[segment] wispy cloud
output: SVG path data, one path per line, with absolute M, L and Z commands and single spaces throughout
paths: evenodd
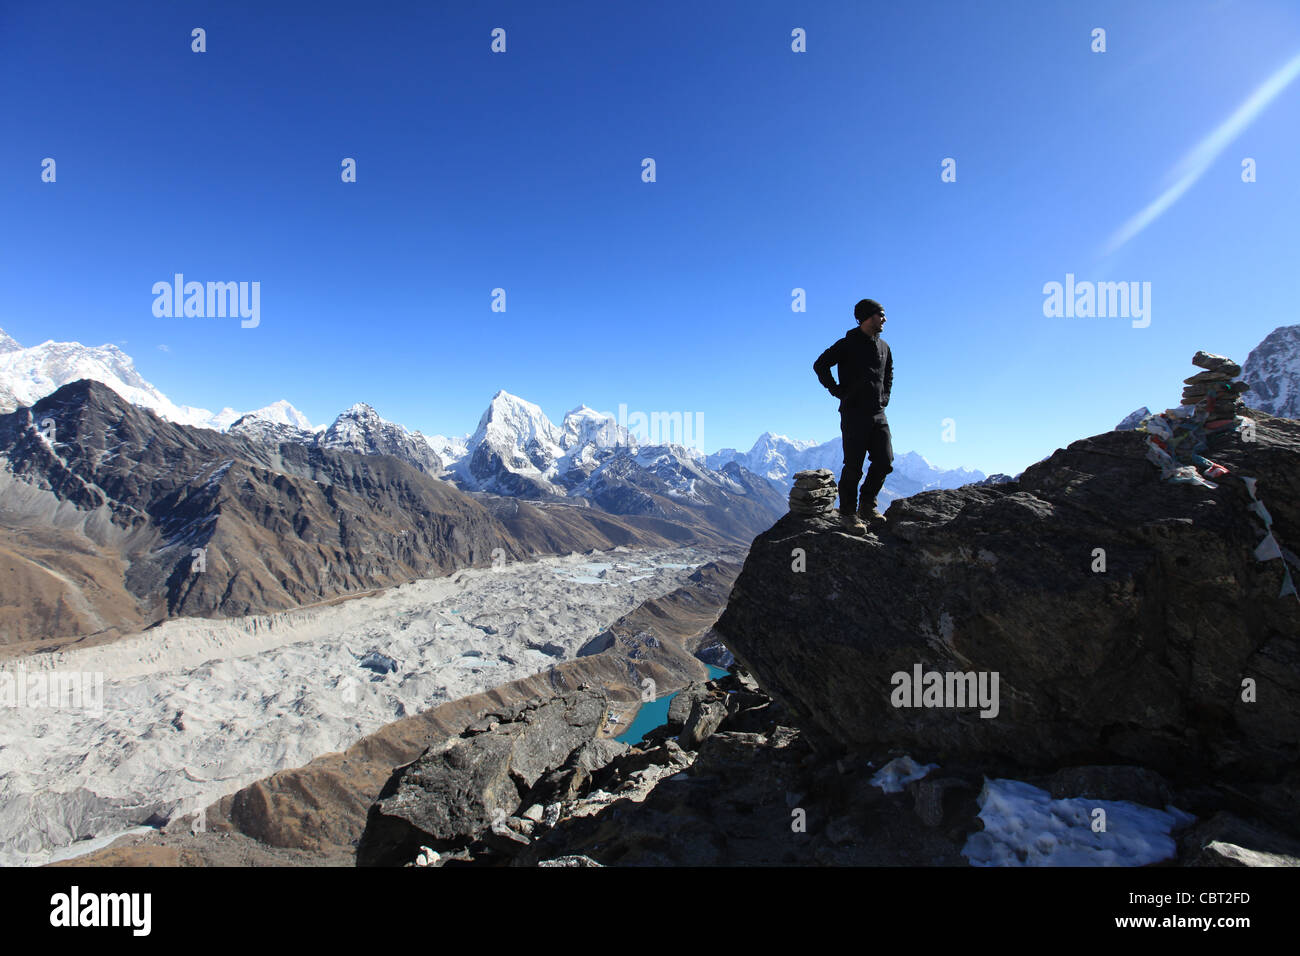
M 160 344 L 156 347 L 161 351 L 166 352 L 170 351 L 169 347 L 165 344 Z
M 1109 239 L 1103 254 L 1111 254 L 1137 235 L 1173 205 L 1204 173 L 1213 162 L 1240 133 L 1256 119 L 1260 113 L 1300 75 L 1300 54 L 1297 54 L 1264 82 L 1223 122 L 1181 159 L 1170 174 L 1175 182 L 1151 203 L 1123 224 Z

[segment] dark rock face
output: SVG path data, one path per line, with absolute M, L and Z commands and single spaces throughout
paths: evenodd
M 700 744 L 715 732 L 727 715 L 726 701 L 710 697 L 696 700 L 684 722 L 680 740 L 681 745 L 688 750 L 698 749 Z
M 742 669 L 726 677 L 690 687 L 695 702 L 725 698 L 727 715 L 716 731 L 694 749 L 671 737 L 671 725 L 658 728 L 595 775 L 590 785 L 563 797 L 563 804 L 552 807 L 528 846 L 505 855 L 484 839 L 464 861 L 476 865 L 543 865 L 580 856 L 605 866 L 726 865 L 967 866 L 969 841 L 986 825 L 981 816 L 981 787 L 1008 768 L 987 762 L 951 763 L 888 793 L 876 780 L 876 771 L 894 756 L 892 750 L 845 750 L 824 739 L 816 745 L 761 693 Z M 1134 766 L 1071 766 L 1027 781 L 1061 799 L 1084 797 L 1195 809 L 1197 818 L 1175 819 L 1170 832 L 1176 843 L 1167 864 L 1186 866 L 1296 866 L 1299 841 L 1263 823 L 1223 810 L 1233 800 L 1226 788 L 1179 789 L 1154 772 Z
M 484 836 L 489 829 L 500 830 L 507 818 L 525 807 L 525 798 L 544 775 L 564 765 L 573 753 L 593 741 L 606 720 L 609 702 L 602 690 L 580 690 L 543 701 L 537 700 L 486 724 L 493 729 L 475 733 L 475 726 L 444 749 L 427 752 L 410 765 L 397 770 L 372 809 L 356 853 L 358 865 L 399 865 L 414 858 L 423 844 L 439 848 Z M 518 843 L 503 832 L 495 836 Z
M 256 414 L 250 413 L 241 417 L 231 424 L 225 433 L 235 435 L 266 444 L 278 445 L 285 442 L 307 445 L 314 444 L 317 436 L 311 431 L 281 422 L 268 420 Z
M 1090 766 L 1063 768 L 1051 776 L 1047 787 L 1053 798 L 1089 797 L 1104 800 L 1125 800 L 1151 807 L 1163 807 L 1173 799 L 1168 784 L 1159 774 L 1141 767 L 1125 766 Z
M 580 495 L 610 514 L 644 516 L 689 524 L 698 523 L 746 542 L 774 516 L 782 512 L 784 504 L 769 482 L 733 463 L 711 473 L 697 462 L 682 457 L 669 448 L 642 447 L 637 457 L 625 451 L 612 456 L 586 480 L 570 489 L 571 494 Z
M 443 463 L 419 432 L 410 432 L 402 426 L 384 420 L 367 404 L 359 403 L 340 414 L 328 429 L 312 439 L 321 447 L 367 455 L 388 455 L 404 461 L 429 474 L 438 475 L 443 469 Z
M 667 714 L 667 725 L 676 728 L 682 727 L 686 722 L 697 700 L 708 700 L 711 696 L 704 682 L 692 682 L 676 694 L 670 702 Z
M 981 782 L 979 774 L 914 782 L 906 793 L 887 795 L 870 781 L 874 772 L 866 755 L 814 751 L 800 730 L 782 723 L 787 714 L 753 686 L 747 674 L 740 672 L 690 688 L 693 714 L 709 703 L 725 700 L 724 716 L 717 729 L 700 742 L 671 737 L 671 724 L 650 732 L 639 745 L 614 760 L 593 782 L 594 789 L 565 803 L 554 827 L 542 831 L 528 848 L 513 857 L 510 865 L 525 866 L 582 854 L 602 865 L 632 866 L 859 865 L 966 865 L 959 849 L 977 826 L 975 798 Z
M 444 471 L 444 463 L 419 431 L 411 432 L 402 426 L 385 420 L 368 404 L 358 403 L 340 414 L 328 428 L 318 433 L 278 421 L 269 420 L 256 413 L 246 414 L 231 424 L 226 433 L 270 445 L 289 443 L 366 455 L 386 455 L 399 459 L 428 474 L 438 476 Z
M 1273 816 L 1300 822 L 1293 795 L 1300 742 L 1300 601 L 1280 596 L 1281 560 L 1257 561 L 1252 553 L 1263 532 L 1242 481 L 1224 476 L 1215 490 L 1164 482 L 1145 457 L 1142 433 L 1113 432 L 1080 441 L 1027 469 L 1016 482 L 928 492 L 894 503 L 879 537 L 857 538 L 789 514 L 756 540 L 717 629 L 739 662 L 798 715 L 799 725 L 853 747 L 893 746 L 926 760 L 985 759 L 1044 769 L 1087 764 L 1137 764 L 1177 778 L 1234 780 L 1248 803 Z M 1214 436 L 1208 456 L 1238 475 L 1253 476 L 1283 547 L 1300 545 L 1300 423 L 1259 414 L 1256 442 L 1231 434 Z M 896 674 L 912 674 L 928 672 L 998 675 L 998 705 L 988 718 L 976 707 L 895 706 Z M 1255 701 L 1242 700 L 1246 680 L 1254 681 Z
M 500 494 L 521 498 L 541 498 L 550 494 L 550 490 L 543 482 L 515 472 L 509 469 L 498 451 L 484 442 L 476 448 L 470 460 L 468 467 L 471 477 L 481 482 L 492 481 L 493 490 Z

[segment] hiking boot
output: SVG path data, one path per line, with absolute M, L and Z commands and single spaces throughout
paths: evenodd
M 858 535 L 865 535 L 867 531 L 867 526 L 853 513 L 840 512 L 839 514 L 842 527 L 847 533 Z
M 869 510 L 866 508 L 860 508 L 857 517 L 868 526 L 875 526 L 886 521 L 885 516 L 873 505 Z

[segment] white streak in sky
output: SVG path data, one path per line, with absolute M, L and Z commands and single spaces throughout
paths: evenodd
M 1151 203 L 1130 219 L 1110 238 L 1105 251 L 1106 256 L 1115 251 L 1139 233 L 1168 209 L 1199 179 L 1210 165 L 1237 136 L 1290 84 L 1300 75 L 1300 54 L 1297 54 L 1255 90 L 1233 114 L 1185 155 L 1172 172 L 1175 182 Z

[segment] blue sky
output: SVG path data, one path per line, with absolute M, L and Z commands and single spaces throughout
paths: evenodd
M 286 397 L 318 424 L 357 400 L 424 432 L 468 432 L 500 387 L 538 403 L 556 421 L 573 406 L 702 414 L 704 450 L 749 446 L 762 430 L 825 441 L 839 433 L 835 402 L 814 379 L 812 360 L 853 325 L 852 303 L 869 295 L 885 304 L 897 372 L 890 413 L 896 451 L 916 450 L 937 464 L 1013 472 L 1080 437 L 1108 429 L 1135 407 L 1174 405 L 1197 348 L 1244 358 L 1273 327 L 1300 322 L 1300 81 L 1285 84 L 1198 153 L 1196 149 L 1300 53 L 1300 5 L 1289 2 L 747 2 L 312 3 L 0 4 L 0 326 L 27 346 L 48 339 L 122 344 L 144 375 L 180 404 L 251 409 Z M 180 272 L 189 280 L 261 282 L 260 326 L 244 330 L 236 318 L 155 318 L 151 286 Z M 1150 326 L 1121 317 L 1045 317 L 1043 286 L 1070 273 L 1080 281 L 1151 282 Z M 1169 208 L 1112 251 L 1119 230 L 1182 179 Z M 342 158 L 357 159 L 357 183 L 340 181 Z M 207 53 L 191 52 L 191 28 L 206 29 Z M 57 160 L 57 182 L 41 182 L 42 158 Z M 807 312 L 791 312 L 791 289 L 806 289 Z M 807 30 L 807 53 L 791 52 L 793 28 Z M 641 182 L 642 158 L 656 159 L 657 182 Z M 494 27 L 506 29 L 506 53 L 489 50 Z M 1257 182 L 1241 182 L 1244 157 L 1257 161 Z M 507 312 L 492 312 L 492 289 L 506 289 Z M 1091 51 L 1093 28 L 1106 29 L 1106 53 Z M 956 159 L 956 182 L 941 182 L 942 160 Z

